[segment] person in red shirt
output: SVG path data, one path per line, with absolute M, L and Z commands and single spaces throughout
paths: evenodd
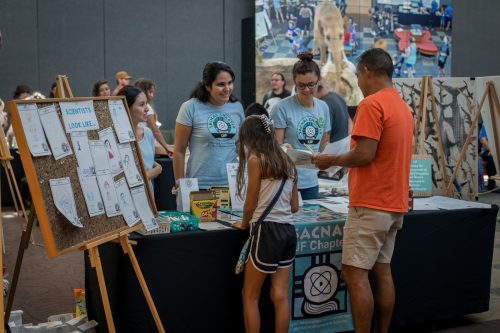
M 351 151 L 341 155 L 321 154 L 315 156 L 313 161 L 319 169 L 325 169 L 334 165 L 349 167 L 349 211 L 344 228 L 342 262 L 342 275 L 350 293 L 355 333 L 370 332 L 374 308 L 376 315 L 376 333 L 388 332 L 394 304 L 395 294 L 390 265 L 397 231 L 402 228 L 403 216 L 407 210 L 409 189 L 409 176 L 412 148 L 413 119 L 409 109 L 393 87 L 392 82 L 393 64 L 390 55 L 382 49 L 374 48 L 366 51 L 361 55 L 357 68 L 358 84 L 365 97 L 358 107 L 355 115 L 351 139 Z M 373 292 L 368 277 L 371 272 L 375 283 Z

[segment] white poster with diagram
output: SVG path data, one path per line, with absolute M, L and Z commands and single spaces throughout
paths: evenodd
M 99 126 L 95 112 L 92 100 L 88 100 L 84 101 L 62 102 L 59 103 L 61 110 L 61 112 L 65 127 L 67 133 L 78 131 L 98 130 Z
M 125 108 L 122 100 L 108 100 L 108 104 L 114 126 L 115 131 L 117 135 L 119 142 L 122 143 L 135 141 L 135 137 L 130 121 L 128 114 Z
M 139 215 L 132 198 L 125 178 L 121 178 L 115 182 L 115 187 L 121 209 L 122 215 L 126 221 L 127 225 L 131 227 L 140 221 Z
M 40 118 L 40 120 L 46 135 L 55 160 L 58 160 L 64 157 L 73 154 L 69 143 L 63 128 L 58 114 L 56 108 L 54 104 L 41 108 L 38 111 Z
M 105 211 L 107 216 L 110 217 L 121 215 L 121 211 L 116 192 L 115 188 L 115 184 L 110 170 L 101 171 L 96 171 L 97 180 L 104 204 Z
M 63 177 L 65 178 L 51 179 L 49 181 L 53 199 L 55 206 L 60 213 L 64 215 L 67 220 L 73 225 L 77 227 L 83 228 L 83 227 L 77 214 L 77 210 L 71 185 L 70 178 L 68 177 Z
M 94 175 L 85 174 L 80 167 L 77 170 L 81 187 L 90 217 L 101 215 L 105 213 L 103 201 L 100 193 L 97 181 L 97 177 Z
M 147 231 L 149 231 L 157 228 L 158 224 L 150 207 L 149 202 L 147 198 L 146 191 L 144 186 L 138 186 L 130 190 L 135 206 L 137 209 L 140 217 Z
M 94 166 L 95 173 L 102 171 L 111 171 L 108 160 L 106 151 L 105 146 L 103 142 L 99 140 L 89 140 L 89 146 Z
M 133 153 L 131 147 L 129 143 L 118 144 L 119 154 L 121 158 L 123 169 L 127 181 L 130 187 L 137 186 L 143 184 L 143 179 L 141 174 L 139 171 L 135 162 Z
M 47 143 L 41 122 L 39 117 L 37 105 L 35 104 L 18 104 L 17 107 L 22 125 L 29 149 L 32 155 L 36 157 L 41 156 L 47 156 L 52 154 Z
M 81 131 L 83 132 L 71 132 L 70 136 L 71 136 L 72 145 L 77 159 L 79 169 L 84 176 L 95 175 L 95 169 L 92 157 L 90 150 L 89 141 L 88 137 L 87 132 Z
M 122 164 L 116 141 L 115 136 L 111 127 L 102 130 L 98 132 L 100 140 L 104 143 L 107 158 L 108 158 L 110 169 L 114 176 L 120 174 L 123 170 Z

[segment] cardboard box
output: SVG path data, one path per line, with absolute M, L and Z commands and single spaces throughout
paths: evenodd
M 214 192 L 218 200 L 217 204 L 218 208 L 231 208 L 230 198 L 229 187 L 227 186 L 213 186 L 208 189 L 213 192 Z
M 190 200 L 191 214 L 199 218 L 199 222 L 209 222 L 217 220 L 217 198 L 213 192 L 209 191 L 196 191 L 190 193 Z

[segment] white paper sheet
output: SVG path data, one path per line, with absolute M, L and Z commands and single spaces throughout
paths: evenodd
M 135 137 L 127 112 L 125 108 L 122 100 L 108 100 L 108 104 L 114 126 L 114 128 L 120 143 L 135 141 Z
M 439 196 L 434 196 L 426 198 L 414 198 L 414 210 L 453 210 L 457 209 L 478 208 L 484 208 L 488 209 L 491 208 L 491 205 L 477 202 L 466 201 L 447 197 Z
M 80 221 L 78 217 L 77 212 L 74 196 L 69 177 L 63 177 L 65 178 L 51 179 L 49 181 L 54 203 L 59 212 L 62 213 L 71 224 L 77 227 L 84 228 Z
M 111 127 L 109 127 L 100 131 L 99 132 L 99 136 L 100 140 L 104 143 L 106 151 L 106 155 L 109 161 L 109 165 L 114 177 L 119 174 L 123 171 L 122 163 L 121 160 L 120 155 L 113 130 Z
M 71 132 L 71 139 L 73 147 L 77 160 L 79 168 L 83 176 L 95 175 L 95 169 L 89 145 L 89 141 L 88 137 L 87 132 Z
M 32 155 L 36 157 L 39 156 L 47 156 L 52 154 L 47 143 L 41 122 L 39 117 L 38 110 L 36 104 L 18 104 L 17 107 L 27 142 L 29 148 Z
M 97 216 L 105 213 L 103 201 L 100 193 L 98 185 L 96 176 L 94 175 L 85 174 L 79 167 L 77 170 L 82 191 L 84 193 L 84 197 L 89 215 L 91 217 Z
M 100 171 L 107 171 L 111 172 L 104 143 L 99 140 L 89 140 L 89 146 L 95 170 L 96 173 Z
M 202 230 L 208 231 L 217 230 L 231 229 L 230 227 L 223 225 L 217 222 L 206 222 L 202 223 L 199 223 L 199 229 Z
M 199 190 L 198 183 L 198 178 L 180 178 L 179 181 L 179 186 L 177 196 L 177 210 L 184 212 L 190 212 L 190 201 L 189 196 L 191 192 Z
M 228 177 L 228 181 L 231 203 L 231 210 L 243 210 L 243 206 L 246 195 L 246 185 L 242 190 L 242 197 L 237 195 L 237 177 L 238 163 L 226 163 L 226 169 Z M 245 184 L 247 184 L 248 179 L 246 170 L 245 173 Z
M 92 100 L 86 101 L 62 102 L 59 103 L 63 120 L 65 127 L 67 133 L 78 131 L 98 130 L 99 127 Z
M 157 228 L 158 224 L 149 205 L 149 202 L 146 195 L 146 191 L 144 186 L 138 186 L 130 190 L 133 200 L 138 211 L 140 217 L 147 231 L 149 231 Z
M 61 124 L 60 120 L 54 104 L 41 108 L 38 110 L 40 118 L 40 120 L 50 145 L 51 150 L 56 161 L 64 157 L 73 154 L 69 143 Z
M 118 144 L 119 154 L 121 158 L 122 164 L 126 179 L 130 187 L 137 186 L 143 184 L 143 179 L 141 174 L 139 171 L 135 162 L 133 153 L 131 147 L 129 143 Z
M 121 209 L 122 214 L 128 226 L 132 226 L 136 224 L 136 223 L 140 221 L 139 215 L 132 198 L 125 178 L 121 178 L 115 182 L 115 187 Z
M 121 211 L 116 192 L 115 187 L 114 181 L 111 173 L 108 169 L 104 171 L 96 171 L 98 184 L 103 200 L 106 213 L 107 216 L 110 217 L 116 216 L 121 214 Z

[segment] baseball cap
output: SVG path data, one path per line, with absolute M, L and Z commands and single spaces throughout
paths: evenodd
M 116 79 L 132 79 L 132 75 L 131 77 L 126 71 L 118 71 L 115 76 Z

